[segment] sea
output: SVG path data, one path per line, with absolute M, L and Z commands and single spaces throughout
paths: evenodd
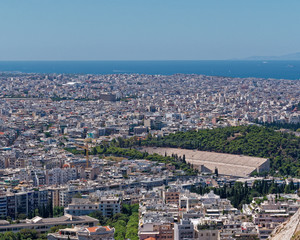
M 39 73 L 44 73 L 48 74 L 52 73 L 63 74 L 135 74 L 162 75 L 185 74 L 198 74 L 212 76 L 237 77 L 244 78 L 251 77 L 269 79 L 267 78 L 298 80 L 300 79 L 300 61 L 250 61 L 230 60 L 207 61 L 201 60 L 203 61 L 0 61 L 0 72 Z

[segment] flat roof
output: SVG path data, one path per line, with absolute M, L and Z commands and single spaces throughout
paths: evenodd
M 31 222 L 15 224 L 3 225 L 0 226 L 0 229 L 6 228 L 17 228 L 38 226 L 57 225 L 61 225 L 72 224 L 72 223 L 76 224 L 94 222 L 99 222 L 98 220 L 89 216 L 72 216 L 70 217 L 65 215 L 65 216 L 58 217 L 56 218 L 41 218 L 40 221 L 36 222 Z

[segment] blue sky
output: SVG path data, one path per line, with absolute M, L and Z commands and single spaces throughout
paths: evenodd
M 0 60 L 201 60 L 241 58 L 256 55 L 281 55 L 300 51 L 300 0 L 294 0 L 174 0 L 24 0 L 9 0 L 0 2 Z

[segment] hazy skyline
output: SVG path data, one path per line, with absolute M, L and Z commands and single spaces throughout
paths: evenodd
M 0 49 L 0 60 L 207 60 L 241 58 L 260 55 L 283 55 L 300 51 L 300 34 L 298 30 L 300 21 L 300 1 L 294 0 L 286 2 L 278 0 L 264 0 L 240 1 L 236 0 L 218 1 L 188 0 L 184 1 L 172 0 L 153 0 L 149 1 L 137 0 L 84 0 L 42 0 L 28 0 L 24 1 L 10 0 L 1 2 L 0 9 L 0 24 L 1 28 Z

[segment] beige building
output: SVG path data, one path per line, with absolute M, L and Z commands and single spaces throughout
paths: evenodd
M 167 189 L 169 190 L 163 192 L 163 198 L 165 203 L 169 204 L 169 203 L 173 204 L 177 204 L 178 205 L 179 203 L 180 193 L 176 191 L 174 191 L 170 189 Z
M 145 223 L 147 224 L 143 224 L 139 229 L 138 235 L 140 240 L 145 240 L 151 238 L 155 239 L 156 240 L 163 240 L 170 239 L 170 240 L 174 239 L 174 235 L 173 224 L 169 223 Z
M 114 240 L 114 233 L 115 229 L 107 226 L 94 226 L 96 227 L 81 228 L 77 227 L 71 228 L 61 229 L 57 232 L 59 233 L 54 233 L 48 234 L 47 239 L 50 240 L 69 240 L 67 239 L 74 240 Z

